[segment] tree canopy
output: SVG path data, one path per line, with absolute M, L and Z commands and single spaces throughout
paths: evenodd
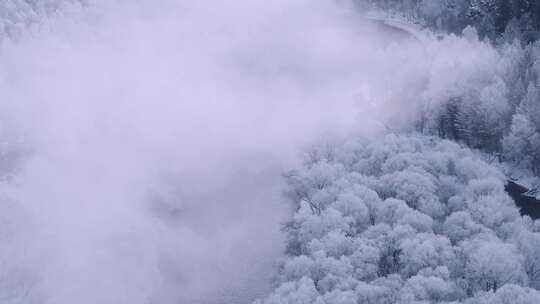
M 288 195 L 296 207 L 294 217 L 285 227 L 287 235 L 287 256 L 280 264 L 274 292 L 256 304 L 311 303 L 326 304 L 371 303 L 540 303 L 540 294 L 535 288 L 540 287 L 540 225 L 527 217 L 522 218 L 514 204 L 504 190 L 505 176 L 494 167 L 486 163 L 479 154 L 450 141 L 427 136 L 409 135 L 388 135 L 378 140 L 352 140 L 335 149 L 333 153 L 309 153 L 320 157 L 308 157 L 302 167 L 287 174 L 289 188 Z

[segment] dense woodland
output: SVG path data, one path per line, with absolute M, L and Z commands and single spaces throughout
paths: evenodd
M 525 170 L 536 176 L 540 176 L 540 43 L 537 39 L 540 32 L 540 2 L 525 0 L 464 0 L 414 1 L 403 1 L 357 1 L 365 5 L 364 9 L 379 9 L 403 15 L 408 19 L 418 23 L 430 30 L 462 36 L 468 39 L 482 40 L 496 48 L 501 56 L 497 73 L 489 79 L 483 79 L 483 84 L 468 88 L 449 88 L 451 94 L 442 100 L 435 100 L 428 98 L 422 101 L 424 105 L 416 126 L 417 130 L 424 134 L 433 135 L 463 143 L 472 148 L 479 149 L 498 157 L 500 161 L 512 163 L 511 167 L 518 170 Z
M 400 15 L 435 32 L 461 37 L 494 46 L 500 57 L 496 73 L 470 86 L 458 84 L 448 89 L 448 94 L 437 99 L 432 96 L 420 96 L 422 107 L 411 135 L 391 135 L 375 141 L 352 141 L 330 151 L 326 147 L 311 152 L 303 167 L 288 174 L 289 196 L 296 205 L 295 217 L 285 226 L 288 236 L 288 257 L 281 262 L 273 293 L 257 304 L 295 303 L 359 304 L 412 303 L 529 304 L 540 303 L 540 227 L 538 222 L 519 215 L 515 205 L 503 189 L 507 179 L 516 171 L 540 177 L 540 41 L 540 1 L 504 0 L 382 1 L 356 1 L 365 9 L 376 9 Z M 486 161 L 496 162 L 511 170 L 500 171 Z
M 528 42 L 536 40 L 540 29 L 540 2 L 533 0 L 355 0 L 360 4 L 406 15 L 415 20 L 433 29 L 458 34 L 462 32 L 465 27 L 472 26 L 476 28 L 480 34 L 494 40 L 501 38 L 509 39 L 520 38 Z
M 291 199 L 296 205 L 295 217 L 286 225 L 288 256 L 280 265 L 274 293 L 257 304 L 297 304 L 317 303 L 324 304 L 457 303 L 508 303 L 531 304 L 540 302 L 540 292 L 535 289 L 540 287 L 540 224 L 520 215 L 513 202 L 503 189 L 507 179 L 502 173 L 482 160 L 479 155 L 452 142 L 434 137 L 389 135 L 382 139 L 374 141 L 351 141 L 331 151 L 323 149 L 310 155 L 301 169 L 290 172 L 287 176 Z

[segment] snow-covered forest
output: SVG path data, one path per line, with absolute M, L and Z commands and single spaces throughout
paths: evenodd
M 472 148 L 479 149 L 497 156 L 500 160 L 513 163 L 508 175 L 524 176 L 523 169 L 535 176 L 540 176 L 540 120 L 539 91 L 540 77 L 540 44 L 537 40 L 540 32 L 540 2 L 525 0 L 465 0 L 417 1 L 412 0 L 382 1 L 358 0 L 361 7 L 381 10 L 400 15 L 407 22 L 417 23 L 435 32 L 458 35 L 470 39 L 481 39 L 496 49 L 500 57 L 498 61 L 499 68 L 495 71 L 490 79 L 485 79 L 483 83 L 468 87 L 449 87 L 447 95 L 434 97 L 430 96 L 424 101 L 424 108 L 418 121 L 417 129 L 420 133 L 435 135 L 462 143 Z
M 540 41 L 536 43 L 540 21 L 540 4 L 535 1 L 357 1 L 363 9 L 381 10 L 390 16 L 397 15 L 405 23 L 419 24 L 428 31 L 461 37 L 490 45 L 497 53 L 497 67 L 486 77 L 477 82 L 450 83 L 444 94 L 417 96 L 422 102 L 412 133 L 405 135 L 390 134 L 379 140 L 353 140 L 332 149 L 321 147 L 311 150 L 300 169 L 291 171 L 286 175 L 289 186 L 288 194 L 297 211 L 284 228 L 287 234 L 287 257 L 279 263 L 274 292 L 256 303 L 333 303 L 540 303 L 539 280 L 540 234 L 539 223 L 527 216 L 521 217 L 504 188 L 508 178 L 540 175 L 540 94 Z
M 132 0 L 0 0 L 0 304 L 414 304 L 540 304 L 540 221 L 523 210 L 540 210 L 540 133 L 540 2 L 532 0 Z M 518 209 L 520 196 L 508 190 L 509 183 L 526 190 L 527 209 Z
M 392 134 L 375 141 L 353 140 L 329 152 L 325 150 L 314 152 L 318 157 L 308 157 L 302 168 L 288 173 L 289 195 L 296 206 L 294 217 L 285 227 L 287 234 L 287 258 L 280 263 L 276 291 L 259 303 L 270 304 L 285 303 L 329 303 L 333 304 L 370 303 L 539 303 L 540 293 L 535 288 L 540 287 L 540 225 L 529 218 L 520 216 L 513 202 L 504 191 L 505 175 L 488 164 L 477 154 L 453 142 L 435 137 Z

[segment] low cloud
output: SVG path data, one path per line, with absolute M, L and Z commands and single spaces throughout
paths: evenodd
M 3 177 L 0 225 L 6 249 L 0 253 L 0 297 L 11 303 L 246 303 L 267 290 L 273 262 L 284 248 L 279 225 L 289 217 L 289 207 L 282 197 L 282 172 L 298 163 L 301 150 L 314 144 L 355 135 L 371 136 L 410 125 L 423 99 L 436 99 L 452 90 L 464 90 L 475 81 L 486 81 L 499 55 L 485 43 L 450 37 L 443 40 L 418 41 L 404 33 L 364 19 L 351 5 L 329 1 L 282 0 L 216 1 L 95 1 L 81 7 L 70 5 L 28 29 L 15 40 L 5 40 L 0 51 L 0 95 Z

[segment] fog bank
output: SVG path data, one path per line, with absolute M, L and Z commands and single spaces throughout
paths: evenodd
M 0 233 L 4 246 L 0 253 L 0 301 L 4 303 L 115 303 L 247 303 L 267 290 L 272 265 L 283 249 L 280 225 L 289 215 L 289 207 L 282 197 L 281 173 L 299 163 L 302 150 L 314 144 L 352 136 L 371 136 L 406 127 L 419 111 L 420 100 L 440 98 L 473 85 L 489 76 L 498 57 L 495 51 L 481 42 L 450 37 L 441 41 L 418 41 L 395 33 L 391 29 L 365 21 L 347 2 L 294 0 L 202 1 L 165 0 L 111 1 L 94 0 L 83 7 L 69 5 L 27 29 L 15 40 L 4 40 L 0 50 L 0 121 L 2 196 L 0 203 Z

